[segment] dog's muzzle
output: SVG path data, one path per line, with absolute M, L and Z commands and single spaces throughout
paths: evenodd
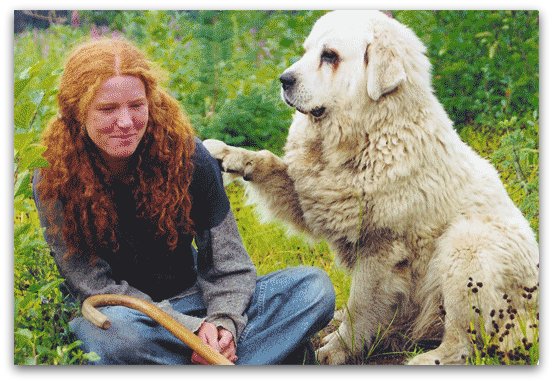
M 284 100 L 289 106 L 296 108 L 300 112 L 304 114 L 310 114 L 317 118 L 321 117 L 326 112 L 326 108 L 321 106 L 313 109 L 309 111 L 302 110 L 300 107 L 290 100 L 290 94 L 297 82 L 297 79 L 293 72 L 284 72 L 279 78 L 282 85 L 283 95 Z

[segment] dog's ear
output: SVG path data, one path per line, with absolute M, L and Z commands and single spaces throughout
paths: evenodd
M 386 47 L 376 42 L 373 42 L 367 46 L 365 54 L 365 61 L 367 73 L 367 90 L 369 97 L 376 102 L 381 96 L 390 92 L 397 88 L 402 82 L 406 80 L 406 75 L 405 70 L 396 52 L 391 48 Z

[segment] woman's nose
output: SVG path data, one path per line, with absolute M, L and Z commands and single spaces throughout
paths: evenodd
M 130 110 L 128 108 L 124 107 L 119 111 L 119 113 L 117 117 L 117 123 L 118 127 L 125 130 L 129 130 L 133 125 L 131 114 Z

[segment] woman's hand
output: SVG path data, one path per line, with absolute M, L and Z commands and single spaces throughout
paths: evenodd
M 214 324 L 207 322 L 202 323 L 202 324 L 197 332 L 197 334 L 204 343 L 220 353 L 222 348 L 219 345 L 218 332 L 217 328 Z M 201 364 L 205 365 L 209 364 L 205 359 L 195 352 L 193 352 L 191 360 L 192 364 Z
M 218 340 L 220 351 L 229 361 L 234 363 L 238 358 L 236 355 L 236 345 L 231 332 L 223 328 L 219 328 L 218 333 Z

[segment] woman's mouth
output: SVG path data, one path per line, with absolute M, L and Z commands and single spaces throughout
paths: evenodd
M 109 138 L 120 139 L 128 139 L 135 136 L 137 134 L 125 134 L 127 135 L 122 135 L 112 136 Z

